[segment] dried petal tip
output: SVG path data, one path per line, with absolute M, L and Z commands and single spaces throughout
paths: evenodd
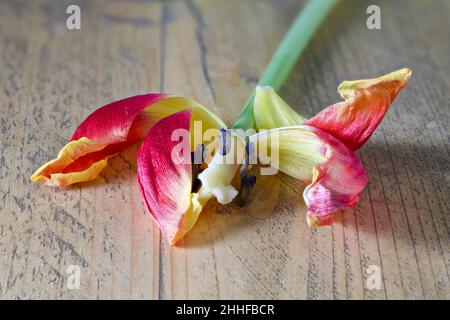
M 404 68 L 382 76 L 378 78 L 349 81 L 344 81 L 340 84 L 338 88 L 338 92 L 342 98 L 346 100 L 352 97 L 357 95 L 358 90 L 368 89 L 373 86 L 380 85 L 384 86 L 388 90 L 390 94 L 390 102 L 394 101 L 401 89 L 403 89 L 407 84 L 412 74 L 411 70 L 407 68 Z
M 322 217 L 313 213 L 309 212 L 308 211 L 307 218 L 307 222 L 308 226 L 313 228 L 331 225 L 333 224 L 333 216 L 332 214 L 324 217 Z
M 368 140 L 380 123 L 388 110 L 390 105 L 394 100 L 402 89 L 406 86 L 411 75 L 411 69 L 404 68 L 377 78 L 342 82 L 337 91 L 345 101 L 334 104 L 321 111 L 317 115 L 305 122 L 305 124 L 318 128 L 333 135 L 340 140 L 351 149 L 355 150 L 359 148 Z

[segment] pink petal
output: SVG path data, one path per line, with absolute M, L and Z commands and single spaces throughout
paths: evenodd
M 308 208 L 308 224 L 311 226 L 319 226 L 328 225 L 333 222 L 333 214 L 338 210 L 353 207 L 359 200 L 359 195 L 363 190 L 368 180 L 368 178 L 364 167 L 358 156 L 341 142 L 325 132 L 315 128 L 313 130 L 327 146 L 328 159 L 324 162 L 316 165 L 313 170 L 311 183 L 305 189 L 303 195 L 305 201 Z
M 152 217 L 170 243 L 175 244 L 191 228 L 198 216 L 199 212 L 195 198 L 191 194 L 192 180 L 191 163 L 180 153 L 176 153 L 172 158 L 172 151 L 180 142 L 171 140 L 173 131 L 179 129 L 189 130 L 190 124 L 191 110 L 185 110 L 174 114 L 161 120 L 149 130 L 148 134 L 139 150 L 137 159 L 138 163 L 138 181 L 145 204 Z M 190 141 L 185 141 L 189 150 Z
M 357 155 L 340 141 L 322 130 L 306 125 L 299 125 L 263 131 L 250 137 L 250 142 L 254 143 L 261 161 L 260 154 L 265 154 L 264 147 L 270 145 L 270 158 L 262 162 L 294 178 L 306 182 L 307 186 L 303 192 L 303 196 L 308 209 L 307 216 L 308 225 L 319 226 L 331 224 L 333 215 L 337 210 L 351 207 L 356 204 L 368 180 L 364 167 Z

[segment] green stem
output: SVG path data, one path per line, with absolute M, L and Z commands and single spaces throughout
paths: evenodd
M 304 9 L 300 12 L 269 62 L 258 83 L 261 86 L 272 86 L 277 92 L 283 84 L 300 56 L 303 52 L 316 31 L 333 7 L 340 0 L 309 0 Z M 248 99 L 246 104 L 238 117 L 232 127 L 247 130 L 255 127 L 253 115 L 253 106 L 255 91 L 253 91 Z

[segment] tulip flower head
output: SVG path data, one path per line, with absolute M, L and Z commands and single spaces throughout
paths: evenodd
M 338 90 L 344 100 L 326 108 L 310 119 L 303 118 L 285 103 L 270 86 L 256 87 L 252 112 L 244 114 L 252 117 L 241 123 L 253 123 L 257 131 L 245 132 L 228 128 L 220 118 L 192 99 L 162 94 L 150 94 L 132 97 L 114 102 L 95 111 L 81 123 L 68 143 L 62 148 L 57 157 L 40 167 L 31 177 L 32 181 L 51 186 L 64 187 L 76 183 L 95 179 L 107 164 L 107 160 L 134 144 L 143 141 L 137 155 L 137 181 L 146 208 L 170 244 L 175 244 L 193 227 L 206 203 L 214 197 L 220 204 L 229 204 L 240 192 L 242 205 L 247 199 L 258 175 L 253 164 L 262 163 L 259 174 L 274 174 L 280 171 L 307 184 L 302 195 L 307 207 L 307 221 L 310 226 L 331 225 L 335 211 L 355 206 L 369 178 L 360 160 L 354 151 L 363 145 L 372 135 L 401 89 L 405 87 L 411 74 L 410 69 L 403 69 L 375 79 L 342 82 Z M 231 183 L 238 172 L 241 178 L 241 186 L 235 186 Z

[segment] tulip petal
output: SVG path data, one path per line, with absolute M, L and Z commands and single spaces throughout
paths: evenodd
M 152 217 L 172 246 L 189 231 L 197 219 L 204 203 L 198 200 L 198 195 L 191 193 L 192 181 L 191 161 L 186 161 L 186 157 L 178 152 L 172 152 L 180 142 L 171 140 L 172 133 L 178 129 L 189 130 L 191 111 L 186 109 L 161 120 L 149 130 L 148 134 L 138 152 L 138 183 L 147 208 Z
M 59 153 L 57 158 L 48 162 L 39 168 L 31 177 L 32 181 L 52 186 L 64 187 L 74 183 L 95 179 L 107 163 L 108 159 L 140 141 L 145 137 L 150 127 L 163 117 L 184 109 L 193 109 L 192 123 L 197 120 L 202 120 L 203 129 L 226 126 L 219 118 L 192 99 L 176 96 L 168 96 L 164 94 L 147 94 L 127 98 L 109 104 L 98 109 L 85 119 L 76 130 L 69 143 L 65 145 Z
M 334 104 L 321 111 L 317 115 L 305 122 L 305 124 L 318 128 L 329 133 L 341 141 L 348 147 L 353 150 L 360 148 L 370 137 L 378 126 L 387 112 L 390 105 L 394 100 L 402 89 L 406 86 L 411 75 L 411 70 L 404 68 L 378 78 L 372 79 L 342 82 L 338 89 L 341 96 L 345 101 Z
M 253 106 L 255 122 L 257 130 L 266 129 L 266 130 L 293 125 L 299 125 L 306 121 L 307 119 L 301 116 L 290 107 L 286 103 L 274 90 L 271 86 L 257 86 L 255 92 L 254 106 Z
M 356 204 L 363 189 L 368 179 L 364 168 L 360 160 L 354 152 L 349 149 L 341 142 L 329 134 L 319 129 L 304 125 L 300 125 L 264 131 L 250 137 L 251 142 L 255 143 L 259 150 L 264 144 L 269 147 L 272 159 L 277 159 L 269 165 L 293 177 L 309 183 L 303 194 L 308 210 L 307 219 L 309 226 L 320 226 L 330 224 L 332 220 L 332 216 L 338 209 L 351 207 Z

